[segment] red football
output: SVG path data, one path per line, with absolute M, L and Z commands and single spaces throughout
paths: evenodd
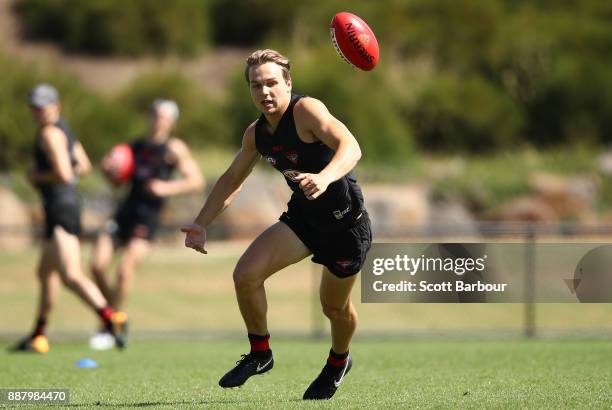
M 350 64 L 366 71 L 372 70 L 378 62 L 379 56 L 379 48 L 377 40 L 373 32 L 370 28 L 362 19 L 355 15 L 347 12 L 339 12 L 332 18 L 330 30 L 333 44 L 342 58 Z
M 108 155 L 111 170 L 112 168 L 112 177 L 115 182 L 120 183 L 126 182 L 130 180 L 135 166 L 135 159 L 130 145 L 126 143 L 121 143 L 114 146 Z

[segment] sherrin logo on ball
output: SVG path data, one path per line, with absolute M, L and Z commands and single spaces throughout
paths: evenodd
M 377 65 L 379 58 L 379 47 L 375 35 L 368 25 L 360 18 L 352 13 L 344 12 L 339 12 L 332 18 L 330 30 L 332 41 L 339 55 L 348 63 L 356 67 L 365 71 L 370 71 Z

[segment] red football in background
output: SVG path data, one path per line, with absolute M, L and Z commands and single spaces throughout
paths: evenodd
M 118 183 L 124 183 L 130 180 L 134 171 L 135 163 L 133 152 L 130 145 L 126 143 L 121 143 L 114 146 L 108 154 L 109 167 L 111 170 L 111 175 L 114 181 Z
M 372 70 L 378 62 L 379 56 L 379 48 L 377 40 L 373 32 L 367 24 L 360 18 L 352 13 L 344 12 L 339 12 L 332 18 L 330 30 L 333 44 L 342 58 L 350 64 L 366 71 Z

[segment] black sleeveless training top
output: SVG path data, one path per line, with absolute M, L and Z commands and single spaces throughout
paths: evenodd
M 312 200 L 307 199 L 297 182 L 292 179 L 299 173 L 318 173 L 326 167 L 336 152 L 319 141 L 311 143 L 305 143 L 299 138 L 296 128 L 292 109 L 303 95 L 293 94 L 288 107 L 281 119 L 274 133 L 270 133 L 266 127 L 267 121 L 263 113 L 256 122 L 255 135 L 256 148 L 266 161 L 283 174 L 288 185 L 293 192 L 288 205 L 289 211 L 302 218 L 315 229 L 322 231 L 338 231 L 355 225 L 364 209 L 362 192 L 352 172 L 331 183 L 323 194 L 316 199 Z
M 78 198 L 78 193 L 76 187 L 77 178 L 75 173 L 75 177 L 71 181 L 66 183 L 56 182 L 50 182 L 38 183 L 37 187 L 41 194 L 44 200 L 49 200 L 63 198 Z M 35 169 L 39 172 L 49 172 L 53 171 L 52 165 L 43 147 L 42 137 L 39 129 L 36 136 L 36 140 L 34 148 Z M 54 125 L 62 131 L 66 138 L 66 142 L 70 160 L 73 170 L 76 166 L 77 162 L 74 151 L 74 147 L 77 139 L 65 121 L 61 118 Z
M 134 155 L 135 165 L 132 177 L 132 185 L 128 196 L 126 202 L 134 204 L 145 205 L 157 210 L 161 209 L 164 203 L 164 199 L 154 195 L 147 190 L 147 184 L 150 179 L 170 180 L 176 164 L 168 159 L 169 155 L 168 143 L 157 144 L 146 138 L 142 138 L 131 143 L 131 147 Z

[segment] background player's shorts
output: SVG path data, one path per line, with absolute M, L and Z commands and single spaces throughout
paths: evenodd
M 123 246 L 133 238 L 137 238 L 144 239 L 149 241 L 153 240 L 158 229 L 159 225 L 159 210 L 150 207 L 137 205 L 129 205 L 125 204 L 119 209 L 114 218 L 107 226 L 107 230 L 111 235 L 117 246 Z
M 354 226 L 338 232 L 325 232 L 317 230 L 290 211 L 282 214 L 279 219 L 291 228 L 298 237 L 313 253 L 312 261 L 325 266 L 336 276 L 342 278 L 357 274 L 361 269 L 365 261 L 366 256 L 371 246 L 372 239 L 371 222 L 365 209 Z
M 58 226 L 62 227 L 67 233 L 78 236 L 81 232 L 81 205 L 78 197 L 69 197 L 65 198 L 57 198 L 50 200 L 46 203 L 43 206 L 45 214 L 45 238 L 50 240 L 53 236 L 54 227 Z

